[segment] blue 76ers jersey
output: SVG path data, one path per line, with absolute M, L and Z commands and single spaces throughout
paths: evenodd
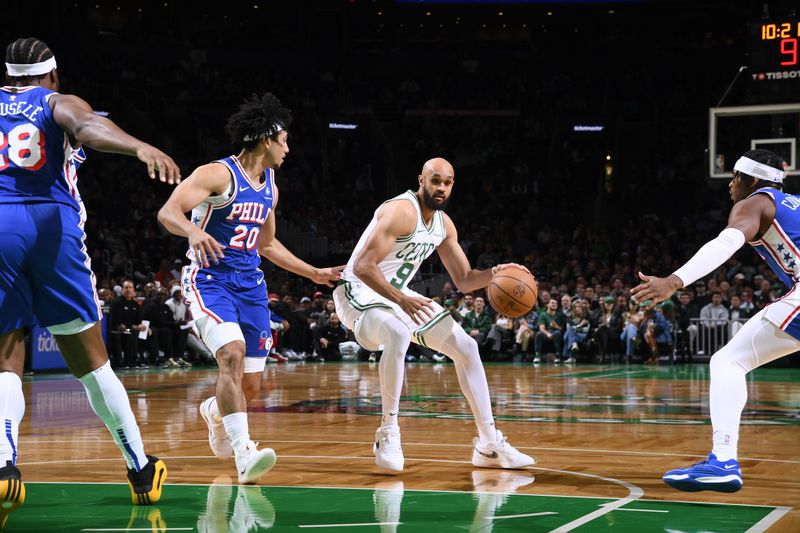
M 271 168 L 264 171 L 265 183 L 252 183 L 235 155 L 213 162 L 225 165 L 232 175 L 231 185 L 223 195 L 209 197 L 192 211 L 192 223 L 201 228 L 226 247 L 223 251 L 225 257 L 217 264 L 211 262 L 207 270 L 225 270 L 252 271 L 259 267 L 261 260 L 256 248 L 259 231 L 272 209 L 274 189 L 274 172 Z M 194 252 L 190 247 L 187 254 L 194 266 L 202 268 L 196 259 Z
M 60 203 L 80 211 L 76 192 L 67 179 L 72 151 L 65 132 L 55 121 L 48 100 L 54 92 L 41 87 L 6 87 L 0 88 L 0 204 Z
M 766 194 L 773 198 L 776 208 L 774 219 L 770 227 L 759 240 L 750 243 L 757 252 L 788 288 L 793 288 L 800 280 L 800 197 L 784 193 L 776 189 L 769 187 L 753 192 L 753 194 Z

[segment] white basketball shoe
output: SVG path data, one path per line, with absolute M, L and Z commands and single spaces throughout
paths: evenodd
M 210 397 L 200 404 L 199 411 L 208 428 L 208 438 L 211 449 L 214 455 L 220 459 L 228 459 L 234 456 L 234 452 L 232 447 L 221 417 L 217 414 L 212 414 L 211 409 L 211 405 L 216 401 L 216 397 Z
M 241 484 L 254 484 L 259 482 L 263 474 L 269 471 L 274 465 L 277 458 L 274 450 L 267 448 L 257 450 L 257 443 L 250 441 L 242 453 L 236 454 L 235 458 L 238 476 L 238 482 Z
M 375 434 L 375 441 L 373 447 L 373 452 L 375 456 L 375 464 L 382 468 L 398 472 L 402 471 L 404 466 L 404 457 L 401 447 L 399 425 L 379 427 Z
M 496 430 L 497 440 L 494 442 L 483 443 L 477 438 L 473 439 L 474 447 L 472 463 L 476 467 L 493 468 L 518 469 L 536 464 L 536 462 L 534 458 L 520 452 L 508 443 L 501 431 Z

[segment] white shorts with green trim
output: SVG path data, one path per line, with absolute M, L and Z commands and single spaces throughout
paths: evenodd
M 426 323 L 421 325 L 414 322 L 410 315 L 404 312 L 401 307 L 378 294 L 361 282 L 343 282 L 333 291 L 333 297 L 339 319 L 346 327 L 354 332 L 357 340 L 366 350 L 375 351 L 381 349 L 381 346 L 368 346 L 364 339 L 377 337 L 373 334 L 363 336 L 359 330 L 360 319 L 367 310 L 379 308 L 394 315 L 408 327 L 413 342 L 427 347 L 431 339 L 425 335 L 429 332 L 436 334 L 431 331 L 437 324 L 450 317 L 450 313 L 435 301 L 430 302 L 434 309 L 433 318 Z M 423 296 L 405 287 L 402 292 L 408 296 L 419 297 Z M 447 328 L 445 332 L 449 335 L 451 329 Z M 440 328 L 435 329 L 440 332 L 445 331 Z

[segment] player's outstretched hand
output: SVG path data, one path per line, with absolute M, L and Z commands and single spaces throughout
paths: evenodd
M 435 311 L 432 300 L 424 297 L 413 297 L 404 295 L 402 299 L 398 304 L 412 319 L 417 324 L 421 325 L 426 323 L 434 317 Z
M 632 300 L 635 302 L 644 302 L 651 299 L 653 307 L 657 303 L 667 299 L 678 289 L 683 286 L 682 280 L 673 274 L 665 278 L 644 275 L 641 271 L 638 274 L 642 282 L 631 290 Z
M 341 265 L 339 266 L 320 269 L 316 269 L 314 274 L 310 279 L 316 283 L 325 285 L 333 288 L 341 278 L 341 275 L 346 265 Z
M 138 159 L 147 165 L 148 174 L 151 179 L 155 179 L 157 174 L 161 182 L 165 182 L 171 184 L 176 184 L 181 181 L 180 170 L 172 158 L 156 148 L 145 143 L 137 152 Z
M 189 245 L 194 252 L 197 261 L 201 263 L 205 268 L 210 266 L 209 260 L 218 263 L 220 259 L 224 257 L 223 249 L 225 246 L 221 244 L 213 237 L 201 229 L 197 228 L 188 235 Z

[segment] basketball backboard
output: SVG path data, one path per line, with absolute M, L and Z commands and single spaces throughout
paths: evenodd
M 709 108 L 709 139 L 708 176 L 713 179 L 731 179 L 734 163 L 744 152 L 754 149 L 767 149 L 775 152 L 782 157 L 788 164 L 786 171 L 787 176 L 800 175 L 800 155 L 798 151 L 800 136 L 800 103 Z

